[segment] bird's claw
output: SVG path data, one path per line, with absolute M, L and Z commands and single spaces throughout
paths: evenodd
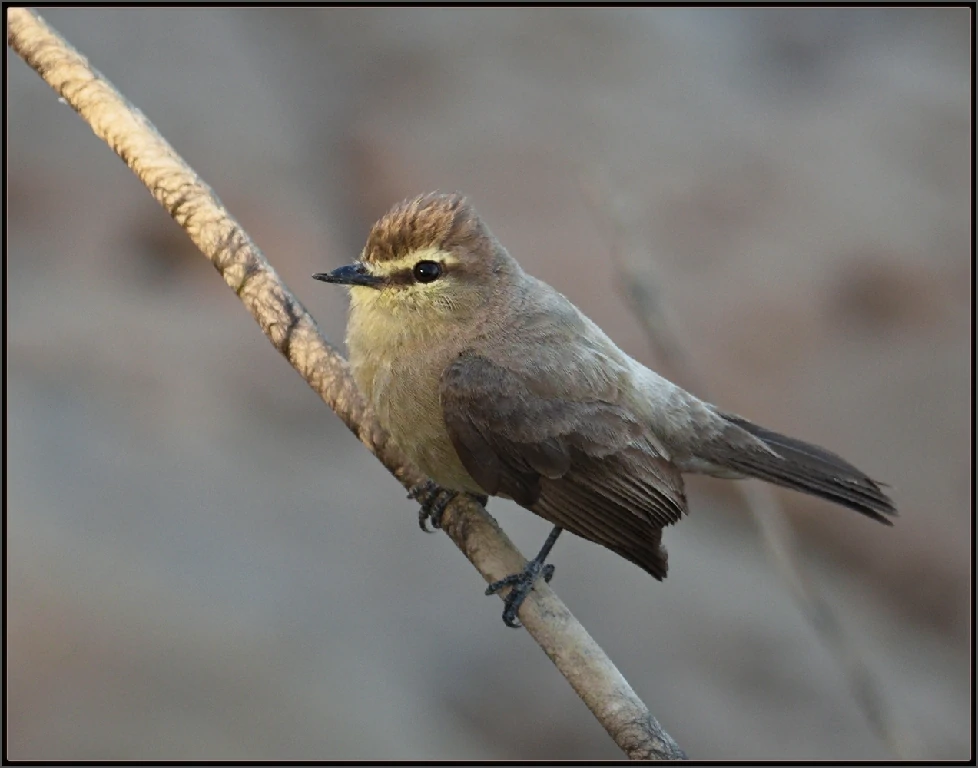
M 429 479 L 412 486 L 408 492 L 408 498 L 414 499 L 420 503 L 419 518 L 419 525 L 422 530 L 429 533 L 434 531 L 427 526 L 429 519 L 434 530 L 441 528 L 442 515 L 445 509 L 455 496 L 456 492 L 442 488 L 433 481 Z
M 543 565 L 536 560 L 530 560 L 521 572 L 510 575 L 489 585 L 486 589 L 485 594 L 492 595 L 507 587 L 512 587 L 504 599 L 505 607 L 502 616 L 504 622 L 508 627 L 517 628 L 522 626 L 517 617 L 519 609 L 529 593 L 533 590 L 536 580 L 542 577 L 546 583 L 550 582 L 554 573 L 554 565 L 550 564 Z

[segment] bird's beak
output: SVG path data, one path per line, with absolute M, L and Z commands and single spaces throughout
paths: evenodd
M 379 288 L 384 282 L 383 278 L 370 274 L 363 263 L 359 262 L 350 265 L 343 266 L 327 273 L 319 273 L 312 275 L 314 279 L 329 283 L 353 286 L 361 286 Z

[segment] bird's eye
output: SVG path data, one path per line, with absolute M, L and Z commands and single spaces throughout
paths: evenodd
M 421 260 L 413 267 L 413 275 L 416 281 L 422 283 L 430 283 L 437 279 L 442 273 L 442 266 L 437 262 L 426 260 Z

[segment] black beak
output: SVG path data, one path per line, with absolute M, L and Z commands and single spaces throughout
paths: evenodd
M 378 287 L 384 283 L 383 277 L 371 275 L 363 264 L 358 262 L 354 264 L 340 267 L 328 273 L 319 273 L 312 275 L 314 279 L 329 283 L 353 286 Z

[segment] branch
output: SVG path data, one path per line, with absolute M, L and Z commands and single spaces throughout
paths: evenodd
M 322 336 L 310 315 L 288 289 L 239 224 L 228 214 L 212 191 L 160 135 L 149 121 L 34 11 L 13 8 L 8 11 L 8 44 L 61 96 L 124 161 L 224 278 L 280 353 L 406 489 L 425 479 L 406 459 L 377 421 L 352 381 L 347 362 Z M 626 755 L 633 759 L 685 759 L 684 753 L 662 729 L 608 657 L 548 586 L 540 582 L 518 612 L 521 622 Z M 481 505 L 461 494 L 447 508 L 442 519 L 445 532 L 489 583 L 521 570 L 526 561 Z
M 784 578 L 797 605 L 815 633 L 841 667 L 858 705 L 876 733 L 899 760 L 911 760 L 915 755 L 914 740 L 905 727 L 900 727 L 883 691 L 859 647 L 848 639 L 838 614 L 800 564 L 793 531 L 776 496 L 770 487 L 755 481 L 734 484 L 760 533 L 766 549 Z M 640 274 L 634 264 L 639 260 L 653 268 L 647 249 L 637 240 L 621 199 L 604 172 L 581 178 L 587 201 L 599 222 L 607 226 L 620 292 L 624 294 L 660 360 L 688 388 L 709 399 L 708 388 L 670 322 L 660 288 L 662 282 L 649 273 Z

